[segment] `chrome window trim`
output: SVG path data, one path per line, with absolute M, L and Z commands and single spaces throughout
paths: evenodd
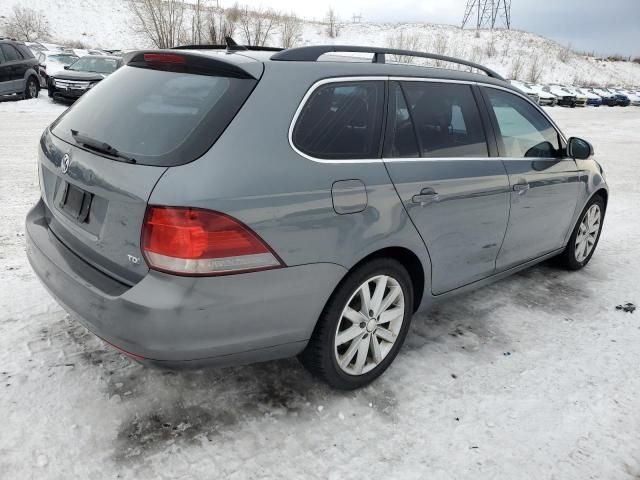
M 458 161 L 501 161 L 506 160 L 510 161 L 519 160 L 525 161 L 542 160 L 553 160 L 553 158 L 544 158 L 482 157 L 426 157 L 392 158 L 386 157 L 366 159 L 323 159 L 311 156 L 298 149 L 293 143 L 293 131 L 296 123 L 303 109 L 311 95 L 321 86 L 332 83 L 343 83 L 361 81 L 412 81 L 474 85 L 499 89 L 523 98 L 532 105 L 548 120 L 566 144 L 567 139 L 557 125 L 546 112 L 530 99 L 527 95 L 502 86 L 484 82 L 450 79 L 416 77 L 404 76 L 386 76 L 345 76 L 325 78 L 315 82 L 307 91 L 300 102 L 291 121 L 288 132 L 288 141 L 291 148 L 299 155 L 316 163 L 333 164 L 356 164 L 409 162 Z M 566 159 L 557 159 L 561 161 Z

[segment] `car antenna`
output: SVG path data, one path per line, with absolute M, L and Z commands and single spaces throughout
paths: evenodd
M 233 38 L 229 36 L 225 36 L 225 40 L 227 48 L 226 47 L 227 52 L 239 51 L 248 50 L 245 46 L 237 44 L 233 39 Z

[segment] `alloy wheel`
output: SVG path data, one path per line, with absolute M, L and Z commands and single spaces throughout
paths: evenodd
M 29 94 L 30 98 L 35 98 L 37 94 L 37 86 L 35 82 L 36 81 L 31 80 L 29 80 L 28 91 L 29 89 Z
M 577 262 L 583 262 L 590 254 L 594 248 L 600 230 L 601 222 L 601 210 L 598 204 L 593 204 L 585 213 L 581 221 L 575 243 L 575 258 Z
M 391 276 L 383 275 L 378 275 L 367 280 L 353 293 L 343 310 L 336 329 L 334 345 L 335 357 L 338 365 L 343 372 L 352 375 L 361 375 L 370 371 L 379 365 L 389 353 L 396 342 L 404 320 L 404 293 L 398 281 Z

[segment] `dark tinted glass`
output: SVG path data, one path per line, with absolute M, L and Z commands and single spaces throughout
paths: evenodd
M 1 48 L 0 49 L 0 64 L 2 64 L 5 60 L 4 55 Z
M 486 140 L 478 109 L 470 86 L 461 84 L 426 82 L 403 82 L 402 87 L 405 93 L 411 117 L 417 134 L 421 152 L 421 157 L 488 157 L 488 151 Z
M 485 88 L 493 109 L 501 136 L 501 155 L 513 158 L 558 158 L 560 154 L 559 140 L 557 132 L 548 120 L 530 103 L 516 95 L 502 90 L 491 88 Z
M 256 80 L 171 72 L 123 66 L 87 93 L 54 124 L 53 134 L 70 143 L 74 143 L 70 130 L 76 130 L 84 135 L 108 144 L 140 163 L 149 165 L 172 166 L 188 163 L 202 155 L 210 148 L 234 117 L 256 84 Z
M 2 49 L 5 58 L 7 62 L 17 60 L 22 60 L 22 56 L 18 51 L 18 50 L 11 45 L 7 44 L 2 44 L 1 46 L 0 44 L 0 49 Z
M 322 86 L 315 90 L 304 106 L 293 131 L 293 142 L 296 147 L 310 156 L 326 159 L 344 159 L 377 158 L 381 138 L 382 110 L 384 95 L 384 83 L 380 81 L 368 81 L 364 82 L 355 82 L 333 83 Z
M 390 83 L 389 108 L 389 118 L 388 122 L 389 126 L 389 140 L 385 148 L 385 156 L 399 158 L 419 157 L 419 151 L 414 129 L 408 107 L 401 88 L 397 82 Z

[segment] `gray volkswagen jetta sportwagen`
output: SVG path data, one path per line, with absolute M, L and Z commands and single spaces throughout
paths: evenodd
M 26 218 L 27 253 L 34 271 L 62 306 L 104 340 L 137 360 L 168 367 L 247 363 L 298 355 L 304 366 L 336 388 L 351 389 L 370 383 L 389 366 L 403 344 L 413 314 L 449 297 L 507 276 L 555 255 L 571 271 L 584 267 L 593 255 L 601 231 L 608 198 L 606 179 L 588 141 L 565 137 L 544 111 L 490 69 L 462 60 L 423 53 L 354 46 L 314 46 L 275 51 L 246 49 L 232 44 L 226 51 L 210 46 L 128 53 L 126 65 L 95 87 L 44 131 L 39 144 L 39 177 L 42 196 Z M 385 63 L 390 53 L 455 62 L 457 70 Z M 370 54 L 372 61 L 356 61 L 333 52 Z M 478 73 L 459 71 L 460 64 Z

